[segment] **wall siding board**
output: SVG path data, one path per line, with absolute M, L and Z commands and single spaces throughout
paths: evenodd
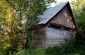
M 51 27 L 47 27 L 49 28 L 46 28 L 46 39 L 45 46 L 46 44 L 45 48 L 46 47 L 52 46 L 51 47 L 58 45 L 60 46 L 61 44 L 65 44 L 66 41 L 67 43 L 68 39 L 71 39 L 72 38 L 71 34 L 72 36 L 72 32 L 64 30 L 56 29 Z
M 72 39 L 72 35 L 73 35 L 72 31 L 68 31 L 64 30 L 56 29 L 52 27 L 44 27 L 46 28 L 42 28 L 38 30 L 35 30 L 34 32 L 36 35 L 37 39 L 35 40 L 34 41 L 34 46 L 37 47 L 42 48 L 46 48 L 50 46 L 52 47 L 55 46 L 60 46 L 61 44 L 65 44 L 65 42 L 66 42 L 70 39 Z M 40 32 L 40 36 L 39 34 Z
M 50 22 L 50 23 L 59 24 L 63 26 L 64 26 L 75 29 L 75 26 L 73 22 L 72 18 L 68 9 L 66 5 L 62 10 L 63 11 L 59 11 L 61 12 L 59 13 L 54 17 L 53 18 Z

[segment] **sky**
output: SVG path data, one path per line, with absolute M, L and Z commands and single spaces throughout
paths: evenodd
M 64 2 L 68 1 L 71 2 L 73 0 L 54 0 L 58 2 L 57 3 L 53 3 L 52 2 L 51 7 L 53 7 L 62 1 Z

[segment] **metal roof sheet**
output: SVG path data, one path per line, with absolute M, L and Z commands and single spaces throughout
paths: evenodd
M 55 7 L 50 8 L 43 13 L 43 15 L 39 15 L 38 17 L 40 21 L 38 24 L 45 24 L 54 16 L 64 7 L 68 2 L 69 4 L 68 0 L 67 2 L 65 2 L 55 6 Z

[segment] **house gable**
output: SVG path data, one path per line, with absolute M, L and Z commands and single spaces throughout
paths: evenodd
M 62 10 L 51 19 L 48 23 L 58 25 L 64 26 L 70 28 L 75 29 L 75 25 L 71 15 L 67 5 L 62 9 Z
M 38 24 L 45 24 L 54 16 L 58 13 L 59 13 L 59 11 L 69 2 L 65 2 L 60 4 L 59 4 L 56 6 L 48 9 L 44 12 L 43 13 L 43 14 L 38 16 L 38 17 L 40 21 Z
M 43 15 L 39 16 L 40 19 L 41 17 L 41 21 L 37 24 L 43 24 L 47 25 L 48 23 L 55 24 L 66 27 L 71 29 L 76 30 L 76 26 L 73 14 L 70 6 L 69 2 L 64 2 L 66 3 L 62 3 L 52 8 L 45 11 Z

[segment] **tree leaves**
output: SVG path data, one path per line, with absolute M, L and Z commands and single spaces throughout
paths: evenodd
M 45 4 L 50 4 L 50 3 L 54 1 L 52 0 L 46 0 L 48 1 L 42 0 L 0 0 L 0 41 L 1 39 L 0 44 L 3 44 L 1 45 L 0 46 L 0 51 L 1 49 L 5 51 L 3 52 L 2 50 L 2 54 L 5 53 L 8 55 L 10 51 L 13 52 L 23 48 L 26 44 L 27 43 L 28 45 L 29 41 L 25 41 L 29 39 L 31 41 L 34 39 L 33 34 L 31 29 L 34 28 L 34 27 L 38 21 L 37 17 L 38 15 L 43 13 L 47 8 L 47 5 Z M 5 50 L 4 48 L 5 46 Z
M 79 0 L 73 3 L 73 8 L 74 14 L 76 21 L 78 30 L 77 30 L 81 35 L 82 36 L 84 37 L 85 35 L 85 0 Z

